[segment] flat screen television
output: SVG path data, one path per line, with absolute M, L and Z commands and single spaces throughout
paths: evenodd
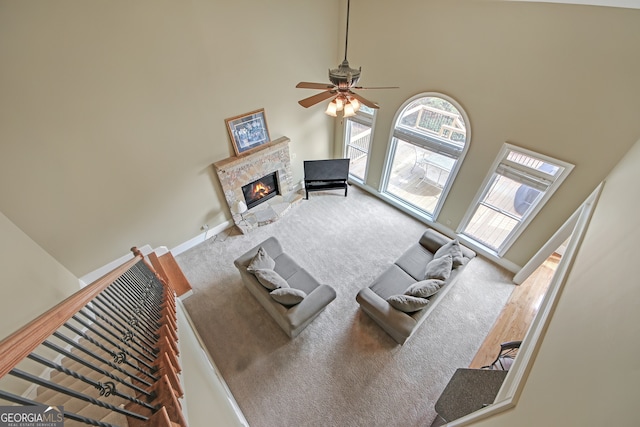
M 348 179 L 349 171 L 350 159 L 330 159 L 328 160 L 320 160 L 304 161 L 304 177 L 305 181 L 326 181 L 341 180 L 343 181 Z

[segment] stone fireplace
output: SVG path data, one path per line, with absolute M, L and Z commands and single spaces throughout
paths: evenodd
M 214 163 L 214 167 L 217 173 L 235 224 L 245 234 L 257 227 L 271 223 L 282 217 L 293 206 L 302 201 L 302 195 L 294 191 L 289 146 L 290 140 L 286 137 L 282 137 L 261 146 L 245 155 L 231 157 Z

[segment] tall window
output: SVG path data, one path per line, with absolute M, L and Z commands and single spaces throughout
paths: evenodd
M 455 101 L 441 94 L 423 94 L 409 100 L 397 115 L 392 135 L 383 185 L 383 192 L 403 205 L 407 205 L 435 219 L 439 212 L 466 152 L 470 138 L 468 120 L 465 113 Z
M 505 143 L 494 164 L 493 169 L 485 180 L 482 190 L 461 224 L 459 232 L 489 249 L 502 256 L 570 172 L 573 165 Z
M 361 182 L 365 182 L 368 163 L 368 156 L 372 134 L 375 110 L 366 106 L 361 105 L 356 115 L 348 118 L 345 122 L 345 157 L 350 159 L 350 176 Z

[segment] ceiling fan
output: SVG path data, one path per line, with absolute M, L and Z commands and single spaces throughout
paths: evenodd
M 310 97 L 303 99 L 298 102 L 303 107 L 308 108 L 330 98 L 333 98 L 328 105 L 325 113 L 333 117 L 337 117 L 337 112 L 342 111 L 345 118 L 355 115 L 361 104 L 374 109 L 380 108 L 378 104 L 369 100 L 354 92 L 352 89 L 393 89 L 398 87 L 366 87 L 356 86 L 360 78 L 361 68 L 355 69 L 350 67 L 347 58 L 349 19 L 350 0 L 347 0 L 347 12 L 345 46 L 345 57 L 341 64 L 336 69 L 329 69 L 329 79 L 332 83 L 323 83 L 301 82 L 296 85 L 296 88 L 313 89 L 318 89 L 324 91 Z

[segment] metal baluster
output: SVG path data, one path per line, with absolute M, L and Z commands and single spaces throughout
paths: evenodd
M 154 355 L 158 353 L 154 349 L 155 343 L 133 325 L 129 324 L 128 319 L 125 319 L 121 314 L 107 306 L 104 303 L 100 296 L 97 296 L 92 302 L 92 306 L 101 310 L 102 314 L 101 316 L 90 306 L 84 307 L 95 314 L 117 330 L 130 332 L 135 336 L 134 342 L 145 350 L 147 350 Z
M 155 284 L 151 280 L 156 277 L 150 271 L 145 263 L 139 263 L 127 272 L 129 277 L 137 283 L 139 284 L 141 289 L 149 289 L 153 288 Z
M 94 333 L 107 342 L 125 353 L 126 355 L 131 357 L 148 368 L 151 372 L 155 372 L 158 369 L 155 367 L 150 365 L 135 355 L 125 348 L 124 348 L 117 343 L 111 340 L 103 334 L 98 331 L 89 324 L 85 322 L 76 315 L 75 314 L 72 318 L 89 330 Z M 121 340 L 121 338 L 112 333 L 112 332 L 96 322 L 94 324 L 100 327 L 118 340 Z M 85 312 L 83 315 L 87 316 Z M 150 374 L 146 374 L 150 376 Z M 130 346 L 127 347 L 131 348 Z
M 100 421 L 86 417 L 70 412 L 63 410 L 63 413 L 65 420 L 68 419 L 95 426 L 100 427 L 118 427 L 111 424 Z M 6 391 L 0 390 L 0 398 L 20 405 L 27 406 L 33 406 L 42 405 L 42 403 L 30 400 L 20 396 L 15 395 Z M 145 421 L 149 419 L 145 417 Z
M 137 375 L 130 372 L 117 365 L 125 363 L 139 372 L 157 382 L 157 378 L 144 371 L 137 366 L 128 361 L 124 352 L 116 353 L 110 350 L 97 341 L 80 331 L 79 332 L 83 338 L 100 349 L 108 353 L 113 357 L 113 362 L 110 362 L 96 354 L 93 354 L 90 350 L 66 336 L 57 332 L 53 334 L 56 338 L 58 338 L 81 351 L 94 357 L 100 361 L 105 361 L 112 367 L 116 369 L 121 373 L 134 378 L 139 382 L 150 388 L 152 384 L 141 378 Z M 74 327 L 74 332 L 77 331 Z
M 135 318 L 148 332 L 156 341 L 159 336 L 155 333 L 160 326 L 161 325 L 149 318 L 140 311 L 136 311 L 129 298 L 128 294 L 120 293 L 118 287 L 109 287 L 101 294 L 112 306 L 120 308 L 125 316 L 129 316 L 130 320 Z
M 103 383 L 103 382 L 96 381 L 64 366 L 51 361 L 35 353 L 31 353 L 28 358 L 43 365 L 64 373 L 85 383 L 95 388 L 100 391 L 100 395 L 106 397 L 113 395 L 128 400 L 152 411 L 157 410 L 157 407 L 148 404 L 132 396 L 119 392 L 116 387 L 115 383 L 108 381 Z M 81 360 L 81 358 L 73 357 L 73 359 L 97 371 L 100 369 L 88 363 Z M 107 372 L 105 375 L 109 375 Z
M 137 298 L 144 302 L 146 307 L 155 312 L 158 317 L 160 317 L 159 308 L 162 302 L 161 295 L 157 295 L 162 291 L 162 285 L 155 276 L 151 277 L 148 277 L 142 274 L 142 271 L 131 270 L 122 276 L 122 279 L 132 287 L 128 288 L 137 295 Z
M 150 398 L 154 398 L 154 395 L 124 379 L 123 379 L 100 367 L 95 365 L 71 352 L 48 341 L 44 341 L 42 344 L 47 347 L 85 366 L 86 366 L 99 373 L 117 381 L 125 386 L 145 395 Z M 113 363 L 95 354 L 93 354 L 87 350 L 79 347 L 73 346 L 76 348 L 84 352 L 98 361 L 102 364 L 106 365 L 115 370 L 117 370 L 135 378 L 139 381 L 142 381 L 134 375 L 129 374 Z M 150 386 L 151 384 L 144 382 Z
M 146 421 L 148 418 L 140 414 L 126 410 L 91 397 L 71 389 L 51 382 L 34 375 L 15 368 L 8 373 L 11 375 L 44 387 L 70 396 L 110 410 L 116 412 L 139 419 Z
M 156 275 L 150 270 L 146 264 L 138 264 L 137 269 L 133 272 L 137 272 L 143 277 L 149 281 L 148 286 L 155 300 L 158 305 L 162 302 L 162 292 L 164 287 Z
M 140 274 L 135 274 L 135 271 L 129 270 L 119 278 L 119 284 L 121 284 L 125 291 L 131 294 L 133 300 L 140 302 L 142 300 L 145 304 L 145 309 L 152 313 L 156 316 L 160 316 L 158 307 L 159 303 L 154 297 L 150 297 L 149 291 L 153 286 L 153 281 L 146 277 Z
M 147 316 L 157 323 L 161 318 L 158 306 L 154 306 L 152 302 L 148 301 L 146 297 L 143 294 L 144 289 L 140 289 L 136 283 L 131 281 L 132 279 L 123 274 L 122 279 L 123 287 L 122 285 L 123 292 L 127 293 L 131 295 L 131 300 L 136 302 L 136 311 L 147 313 Z
M 128 325 L 136 327 L 140 333 L 145 335 L 153 344 L 154 346 L 157 341 L 158 337 L 155 333 L 156 327 L 155 329 L 150 326 L 145 317 L 140 315 L 140 313 L 135 313 L 130 310 L 130 304 L 125 295 L 116 295 L 112 294 L 117 291 L 108 289 L 97 297 L 103 304 L 113 310 L 117 311 L 119 315 Z
M 128 329 L 124 331 L 118 329 L 111 321 L 88 305 L 77 313 L 86 317 L 94 324 L 120 340 L 124 343 L 131 349 L 137 352 L 141 356 L 147 359 L 148 361 L 153 362 L 154 358 L 149 357 L 148 354 L 156 354 L 151 350 L 146 348 L 136 341 L 135 336 L 132 331 Z M 87 309 L 93 313 L 96 317 L 104 322 L 104 324 L 86 313 L 85 309 Z M 122 335 L 119 337 L 115 334 L 113 330 L 118 332 Z M 112 329 L 107 328 L 105 324 L 109 325 Z
M 49 339 L 42 341 L 41 345 L 83 366 L 76 371 L 36 353 L 29 354 L 27 358 L 39 364 L 63 373 L 95 388 L 105 397 L 112 395 L 133 403 L 141 410 L 155 412 L 161 407 L 147 403 L 156 398 L 156 393 L 147 391 L 143 387 L 151 388 L 160 378 L 155 376 L 161 364 L 155 367 L 159 338 L 164 337 L 167 321 L 164 317 L 172 308 L 171 303 L 164 301 L 168 291 L 165 284 L 144 261 L 140 260 L 116 279 L 83 308 L 78 311 L 63 325 L 77 335 L 69 337 L 56 330 L 52 336 L 71 346 L 64 348 Z M 144 421 L 149 420 L 146 416 L 115 405 L 16 368 L 8 374 L 31 383 L 111 411 Z M 108 423 L 65 411 L 65 418 L 101 427 L 114 427 Z M 38 403 L 0 390 L 0 398 L 16 403 L 33 405 Z M 126 394 L 116 388 L 116 383 L 128 388 Z M 80 337 L 84 338 L 90 345 L 76 342 Z M 106 380 L 98 381 L 96 374 L 104 376 Z

